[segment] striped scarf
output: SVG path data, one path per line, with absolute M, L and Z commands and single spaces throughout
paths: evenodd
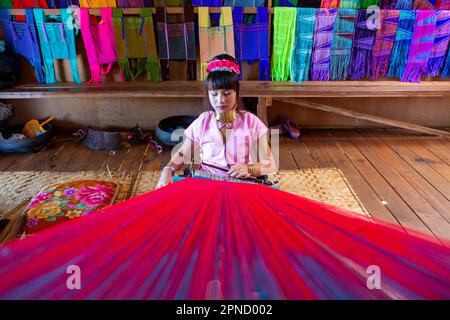
M 390 10 L 395 9 L 397 2 L 397 0 L 381 0 L 380 3 L 380 5 L 381 9 Z
M 370 7 L 371 6 L 379 6 L 379 4 L 380 0 L 361 0 L 360 7 L 362 9 L 366 9 Z
M 416 16 L 416 11 L 410 10 L 401 10 L 399 16 L 399 20 L 398 24 L 393 48 L 391 54 L 389 65 L 389 69 L 388 74 L 389 77 L 396 77 L 400 78 L 403 74 L 406 64 L 408 57 L 409 50 L 411 43 L 413 32 Z
M 235 56 L 234 34 L 233 29 L 232 12 L 230 7 L 221 7 L 219 26 L 212 26 L 209 11 L 209 7 L 198 7 L 199 31 L 199 43 L 200 51 L 201 73 L 201 78 L 203 81 L 206 77 L 206 71 L 207 65 L 211 58 L 219 54 L 226 53 L 232 56 Z
M 364 10 L 359 10 L 356 18 L 354 38 L 353 39 L 353 45 L 350 66 L 348 72 L 351 80 L 359 80 L 369 75 L 371 63 L 371 52 L 375 38 L 376 32 L 376 28 L 369 25 L 368 19 L 370 16 L 367 10 L 363 9 Z
M 433 10 L 435 6 L 436 2 L 436 0 L 414 0 L 413 5 L 413 9 L 418 10 Z
M 314 38 L 314 43 L 312 59 L 311 77 L 313 81 L 329 81 L 330 50 L 332 42 L 334 24 L 337 14 L 337 9 L 333 8 L 331 9 L 321 9 L 317 10 L 316 15 Z
M 274 7 L 274 25 L 272 61 L 272 67 L 271 72 L 273 81 L 287 81 L 290 75 L 292 54 L 295 36 L 294 37 L 296 22 L 296 8 L 278 7 Z
M 436 15 L 434 11 L 426 10 L 418 10 L 416 22 L 414 27 L 413 36 L 406 66 L 400 81 L 413 82 L 420 82 L 421 75 L 427 71 L 428 60 L 434 41 L 434 32 L 436 28 Z
M 187 61 L 187 80 L 196 80 L 196 46 L 194 24 L 194 11 L 192 6 L 188 7 L 183 7 L 183 14 L 168 16 L 166 7 L 156 7 L 157 25 L 159 56 L 162 76 L 163 80 L 170 80 L 170 75 L 169 67 L 170 65 L 170 60 L 183 60 Z
M 148 80 L 153 82 L 157 82 L 161 81 L 161 73 L 156 48 L 156 44 L 154 30 L 154 26 L 151 8 L 140 8 L 140 17 L 130 16 L 124 16 L 121 9 L 113 9 L 113 18 L 114 30 L 117 48 L 118 62 L 124 79 L 128 81 L 133 79 L 146 72 Z M 130 59 L 136 59 L 137 65 L 135 68 L 130 60 Z
M 444 10 L 450 10 L 450 0 L 442 0 L 440 5 L 439 8 L 439 9 Z
M 381 28 L 377 30 L 376 38 L 374 44 L 372 52 L 372 59 L 371 74 L 370 78 L 375 81 L 379 76 L 386 77 L 389 67 L 389 61 L 391 53 L 395 39 L 399 16 L 400 10 L 381 10 Z
M 233 10 L 233 20 L 235 44 L 236 58 L 238 60 L 242 70 L 242 61 L 246 61 L 250 64 L 259 59 L 259 80 L 270 80 L 269 46 L 268 39 L 269 39 L 268 26 L 268 7 L 258 7 L 256 16 L 248 15 L 244 15 L 244 7 L 235 7 Z M 243 21 L 247 18 L 252 18 L 255 17 L 255 19 L 251 19 L 250 23 Z M 242 78 L 242 71 L 240 77 Z
M 339 8 L 340 0 L 322 0 L 321 3 L 321 8 Z
M 344 9 L 359 9 L 360 7 L 360 1 L 362 0 L 340 0 L 340 4 L 339 8 Z
M 351 50 L 353 41 L 353 35 L 355 27 L 355 20 L 357 11 L 354 9 L 339 9 L 334 27 L 333 40 L 330 55 L 330 74 L 331 80 L 345 80 L 347 77 L 348 69 L 350 61 Z
M 427 76 L 437 76 L 443 65 L 449 42 L 450 36 L 450 12 L 448 11 L 436 10 L 436 30 L 434 34 L 435 35 L 433 47 L 429 58 L 427 70 Z
M 314 41 L 314 31 L 316 16 L 316 8 L 297 8 L 296 18 L 295 35 L 291 65 L 291 79 L 297 82 L 300 82 L 309 80 L 309 72 L 312 55 L 312 50 Z
M 447 54 L 446 61 L 444 68 L 441 74 L 442 79 L 446 79 L 450 77 L 450 49 Z
M 396 0 L 396 4 L 394 9 L 401 10 L 411 10 L 413 5 L 414 0 Z

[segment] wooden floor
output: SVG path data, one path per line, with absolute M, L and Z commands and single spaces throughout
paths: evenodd
M 422 135 L 399 130 L 304 130 L 299 140 L 281 138 L 280 149 L 280 169 L 331 168 L 340 168 L 367 209 L 374 217 L 433 235 L 439 239 L 450 239 L 450 142 L 442 138 Z M 0 171 L 70 171 L 103 170 L 135 172 L 142 170 L 158 170 L 167 163 L 170 157 L 170 149 L 165 150 L 162 154 L 155 154 L 144 144 L 112 153 L 90 151 L 66 135 L 60 133 L 45 150 L 34 154 L 0 154 Z

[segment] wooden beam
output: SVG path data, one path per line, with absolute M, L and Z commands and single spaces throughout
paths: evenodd
M 442 136 L 440 137 L 450 138 L 450 133 L 448 132 L 430 128 L 410 123 L 390 119 L 344 109 L 331 106 L 308 101 L 293 99 L 280 99 L 280 101 L 312 109 L 338 114 L 353 118 L 366 120 L 387 125 L 428 134 L 433 135 Z

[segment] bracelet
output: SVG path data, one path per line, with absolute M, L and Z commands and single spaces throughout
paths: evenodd
M 251 176 L 255 176 L 255 169 L 254 165 L 248 165 L 247 168 L 248 172 Z
M 172 176 L 174 176 L 176 172 L 176 170 L 171 166 L 168 165 L 164 167 L 163 170 L 167 169 L 165 168 L 171 169 L 172 173 Z

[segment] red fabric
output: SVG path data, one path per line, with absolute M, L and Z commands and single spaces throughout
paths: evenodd
M 450 249 L 425 236 L 366 217 L 268 187 L 255 185 L 194 179 L 186 179 L 165 187 L 36 234 L 32 237 L 10 243 L 0 248 L 0 299 L 295 299 L 450 299 Z M 68 290 L 66 283 L 69 276 L 66 272 L 69 265 L 77 265 L 81 271 L 81 290 Z M 377 265 L 381 272 L 381 289 L 367 289 L 367 267 Z
M 32 8 L 48 8 L 48 5 L 46 0 L 12 0 L 13 6 L 13 8 L 21 9 Z M 25 16 L 23 15 L 19 15 L 15 16 L 16 21 L 18 21 L 25 22 L 26 20 Z

